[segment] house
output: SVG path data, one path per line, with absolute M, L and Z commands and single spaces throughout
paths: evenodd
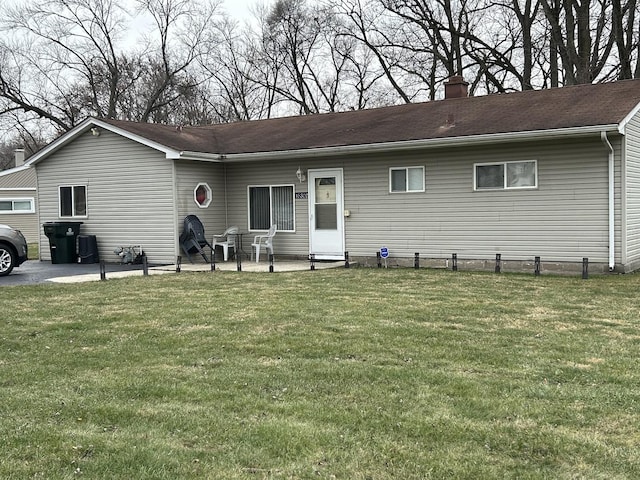
M 238 225 L 246 238 L 276 223 L 279 229 L 274 242 L 276 256 L 327 259 L 372 259 L 383 245 L 394 262 L 413 258 L 415 251 L 425 258 L 449 259 L 454 252 L 461 259 L 491 261 L 499 253 L 503 260 L 529 262 L 539 255 L 544 264 L 582 264 L 583 257 L 602 270 L 630 271 L 640 268 L 640 80 L 470 97 L 462 77 L 452 77 L 446 84 L 446 99 L 366 110 L 195 127 L 161 125 L 89 118 L 33 156 L 28 165 L 35 165 L 38 181 L 39 222 L 73 219 L 83 222 L 81 234 L 96 235 L 102 259 L 108 259 L 118 245 L 142 245 L 151 263 L 173 263 L 180 253 L 178 240 L 185 215 L 195 214 L 203 221 L 207 234 L 221 233 L 228 225 Z M 42 257 L 47 259 L 47 238 L 40 232 Z
M 21 149 L 15 151 L 16 167 L 0 172 L 0 224 L 5 224 L 22 231 L 25 237 L 29 243 L 37 243 L 39 239 L 38 217 L 36 211 L 36 176 L 35 169 L 24 165 L 25 152 Z

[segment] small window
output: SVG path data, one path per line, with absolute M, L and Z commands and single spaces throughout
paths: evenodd
M 476 190 L 537 188 L 537 162 L 533 160 L 531 161 L 521 161 L 474 165 L 474 189 Z
M 35 213 L 34 202 L 34 198 L 2 198 L 0 201 L 0 213 L 5 214 L 9 214 L 16 213 L 14 214 L 27 213 Z
M 248 186 L 249 222 L 249 230 L 268 230 L 272 224 L 277 224 L 277 231 L 295 231 L 294 190 L 293 185 L 283 185 L 279 186 Z
M 390 192 L 394 193 L 409 192 L 425 192 L 425 182 L 424 167 L 419 167 L 390 168 Z
M 194 190 L 194 200 L 198 207 L 202 208 L 206 208 L 211 204 L 212 200 L 212 191 L 207 183 L 199 183 Z
M 59 217 L 87 217 L 87 186 L 59 186 Z

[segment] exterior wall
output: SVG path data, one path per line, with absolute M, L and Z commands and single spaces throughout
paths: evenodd
M 226 195 L 224 177 L 224 166 L 217 163 L 190 161 L 176 161 L 176 172 L 177 230 L 178 234 L 182 233 L 184 218 L 188 215 L 196 215 L 203 223 L 207 239 L 211 242 L 213 235 L 223 233 L 227 226 Z M 202 208 L 194 201 L 194 189 L 201 183 L 206 183 L 212 190 L 212 200 L 208 207 Z M 200 255 L 191 256 L 194 261 L 201 260 Z
M 28 198 L 33 200 L 35 213 L 0 213 L 0 224 L 6 224 L 22 231 L 24 235 L 29 243 L 37 243 L 39 231 L 37 212 L 36 191 L 36 181 L 35 170 L 31 168 L 19 168 L 8 171 L 0 172 L 0 200 L 5 199 L 9 199 Z
M 627 270 L 631 270 L 640 268 L 640 112 L 638 112 L 627 125 L 625 141 L 626 149 L 625 153 L 626 161 L 626 257 Z
M 374 256 L 381 246 L 389 247 L 390 257 L 411 258 L 416 251 L 425 258 L 448 258 L 455 252 L 462 259 L 490 259 L 500 252 L 505 260 L 528 260 L 541 255 L 543 262 L 581 262 L 585 256 L 592 262 L 608 262 L 608 187 L 607 150 L 599 137 L 569 141 L 547 141 L 468 148 L 433 149 L 411 154 L 383 154 L 375 156 L 269 163 L 228 165 L 229 218 L 247 228 L 247 184 L 295 184 L 296 192 L 307 192 L 307 185 L 298 183 L 294 173 L 299 165 L 304 171 L 315 168 L 342 167 L 344 171 L 345 208 L 352 213 L 346 220 L 346 249 L 351 257 Z M 473 167 L 474 163 L 516 160 L 538 160 L 538 188 L 533 190 L 473 191 Z M 308 201 L 296 199 L 296 234 L 278 233 L 274 242 L 276 255 L 308 255 Z M 422 193 L 389 194 L 389 168 L 425 165 L 426 191 Z
M 106 131 L 102 130 L 100 136 L 94 136 L 89 132 L 79 136 L 71 143 L 36 165 L 38 183 L 39 224 L 49 221 L 82 221 L 80 235 L 96 235 L 101 261 L 116 262 L 120 259 L 112 252 L 117 246 L 141 245 L 145 251 L 151 264 L 173 263 L 177 251 L 176 214 L 174 198 L 174 173 L 173 162 L 157 151 Z M 60 219 L 58 209 L 58 189 L 59 185 L 87 185 L 87 218 Z M 50 260 L 49 240 L 40 228 L 40 251 L 42 260 Z
M 251 254 L 250 246 L 255 235 L 266 233 L 262 231 L 250 231 L 248 213 L 248 186 L 267 185 L 293 185 L 295 193 L 308 192 L 307 183 L 300 183 L 296 177 L 296 169 L 302 164 L 304 169 L 322 167 L 323 163 L 302 163 L 295 161 L 286 162 L 265 162 L 230 164 L 226 166 L 228 221 L 229 225 L 237 225 L 243 236 L 243 246 L 246 253 Z M 308 226 L 308 205 L 307 200 L 295 200 L 295 232 L 277 232 L 273 242 L 274 246 L 274 256 L 282 255 L 291 256 L 302 256 L 306 258 L 309 251 Z M 331 166 L 340 166 L 338 161 L 329 161 Z

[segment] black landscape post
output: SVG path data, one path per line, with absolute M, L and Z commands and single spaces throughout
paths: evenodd
M 143 274 L 144 276 L 148 276 L 149 273 L 148 268 L 148 263 L 147 256 L 145 255 L 142 256 Z
M 106 274 L 105 263 L 103 259 L 101 262 L 100 260 L 100 280 L 102 281 L 106 280 Z
M 180 273 L 181 271 L 181 262 L 182 258 L 181 256 L 177 256 L 176 263 L 176 273 Z
M 589 261 L 588 257 L 584 257 L 583 260 L 582 275 L 582 279 L 588 279 L 588 273 Z
M 269 254 L 269 272 L 272 273 L 274 272 L 274 256 L 273 254 Z
M 539 276 L 541 272 L 541 258 L 540 256 L 536 256 L 535 259 L 535 268 L 534 272 L 536 276 Z
M 452 271 L 458 271 L 458 262 L 457 253 L 453 253 L 452 256 Z
M 310 270 L 315 270 L 315 254 L 311 254 L 309 255 L 310 265 Z
M 378 268 L 382 268 L 381 257 L 381 253 L 379 251 L 376 253 L 377 261 L 377 266 Z
M 345 251 L 345 268 L 350 268 L 349 259 L 349 252 L 347 251 Z
M 497 253 L 499 254 L 496 254 L 496 258 L 495 273 L 501 273 L 501 254 Z
M 414 269 L 419 269 L 419 263 L 420 265 L 419 256 L 419 252 L 415 252 L 414 255 Z

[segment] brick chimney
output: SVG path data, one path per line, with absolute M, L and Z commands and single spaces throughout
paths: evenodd
M 25 162 L 25 150 L 23 149 L 15 149 L 14 151 L 15 167 L 19 167 L 23 165 Z
M 462 76 L 451 76 L 445 83 L 445 99 L 458 98 L 464 98 L 468 97 L 468 82 L 466 82 Z

